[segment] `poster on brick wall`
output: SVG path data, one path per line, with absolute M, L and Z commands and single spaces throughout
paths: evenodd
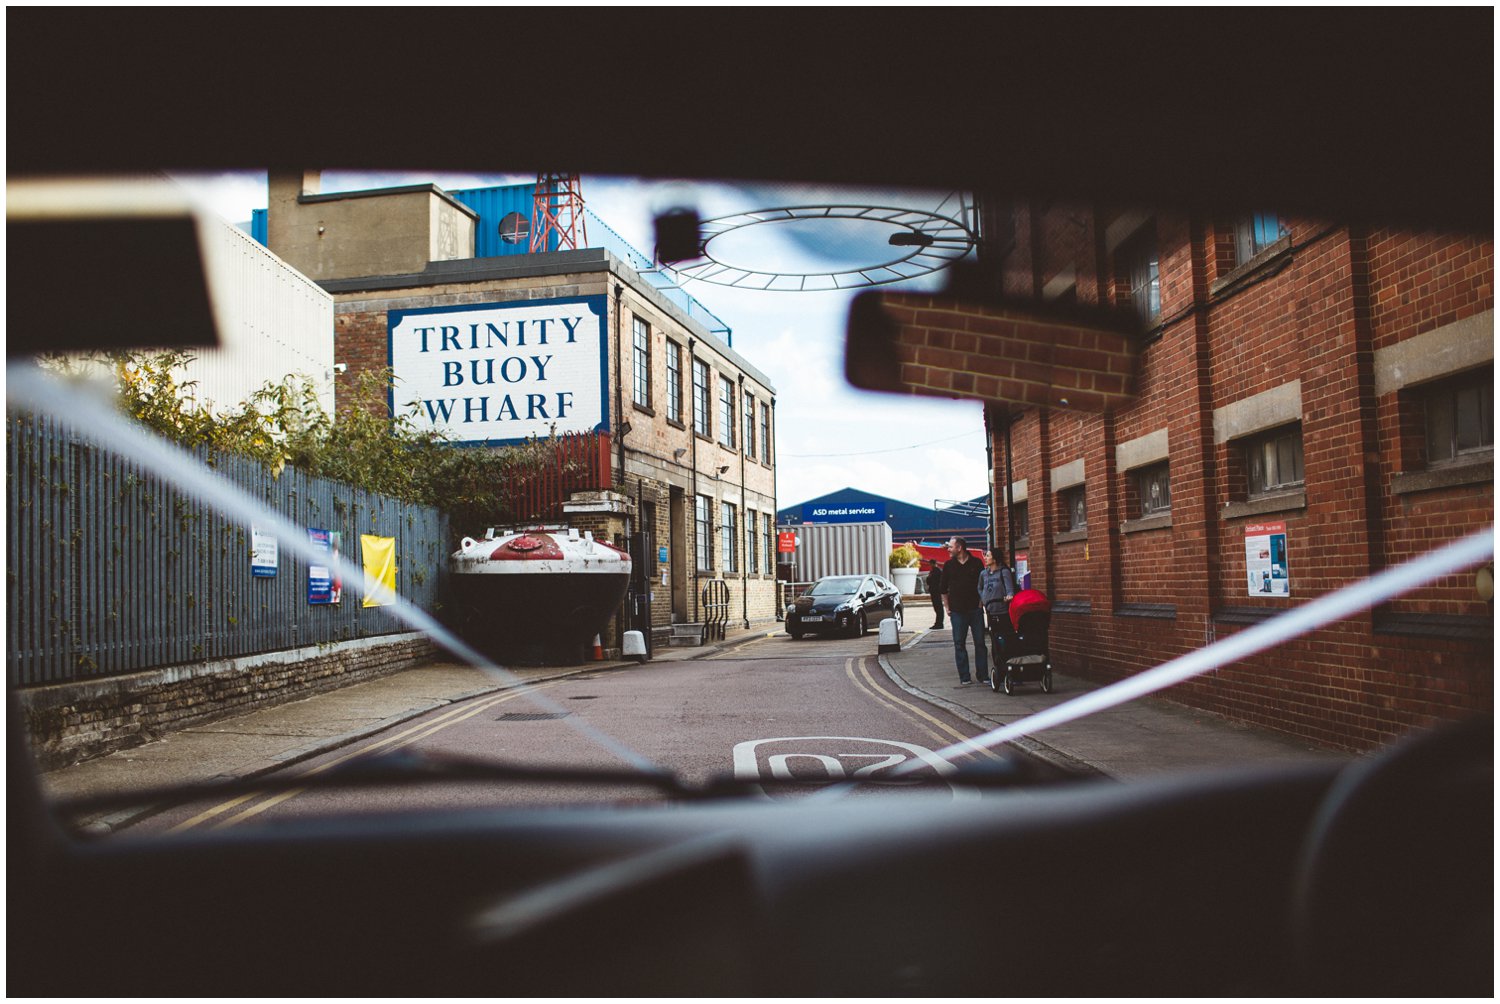
M 1289 596 L 1289 572 L 1287 558 L 1287 532 L 1285 522 L 1253 523 L 1245 525 L 1246 564 L 1249 596 Z
M 1032 588 L 1029 564 L 1029 552 L 1021 551 L 1015 553 L 1014 568 L 1019 589 L 1028 589 Z
M 553 433 L 608 431 L 607 297 L 599 295 L 388 311 L 388 353 L 394 380 L 390 401 L 393 414 L 407 415 L 420 430 L 438 432 L 456 446 L 503 445 Z

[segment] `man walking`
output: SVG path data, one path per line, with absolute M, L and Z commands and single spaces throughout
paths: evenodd
M 979 682 L 987 684 L 989 670 L 985 639 L 985 620 L 979 592 L 981 563 L 971 555 L 964 538 L 954 537 L 947 544 L 952 558 L 943 568 L 943 587 L 953 639 L 960 688 L 972 684 L 965 636 L 972 636 L 976 656 L 975 669 Z

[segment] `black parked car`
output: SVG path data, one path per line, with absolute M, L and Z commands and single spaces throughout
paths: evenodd
M 849 576 L 828 576 L 817 581 L 814 586 L 788 606 L 785 612 L 787 633 L 794 639 L 800 639 L 803 634 L 835 632 L 855 636 L 863 635 L 869 628 L 888 618 L 895 618 L 899 630 L 902 623 L 901 591 L 881 576 Z

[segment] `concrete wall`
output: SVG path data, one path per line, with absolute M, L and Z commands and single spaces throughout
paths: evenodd
M 281 258 L 308 277 L 318 281 L 359 276 L 399 274 L 421 271 L 430 262 L 473 257 L 475 214 L 431 184 L 353 193 L 319 193 L 318 172 L 273 172 L 269 174 L 267 246 Z

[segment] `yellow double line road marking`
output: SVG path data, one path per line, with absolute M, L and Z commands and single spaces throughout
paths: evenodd
M 496 706 L 557 685 L 561 680 L 537 684 L 451 709 L 433 719 L 425 721 L 373 743 L 365 745 L 303 773 L 298 777 L 309 777 L 330 769 L 357 757 L 367 755 L 386 748 L 397 749 L 420 741 Z M 302 793 L 306 788 L 292 788 L 269 797 L 215 824 L 214 829 L 226 828 L 263 812 Z M 215 818 L 257 797 L 259 793 L 251 793 L 225 801 L 171 827 L 169 833 L 183 832 Z
M 933 738 L 942 745 L 947 745 L 951 742 L 968 743 L 972 737 L 965 735 L 920 707 L 900 698 L 881 688 L 876 682 L 870 670 L 868 657 L 860 657 L 857 662 L 859 676 L 855 674 L 856 660 L 852 658 L 846 660 L 845 670 L 848 677 L 855 686 L 877 700 L 918 719 L 918 724 Z M 996 761 L 1004 760 L 1001 755 L 990 749 L 974 746 L 974 751 Z

